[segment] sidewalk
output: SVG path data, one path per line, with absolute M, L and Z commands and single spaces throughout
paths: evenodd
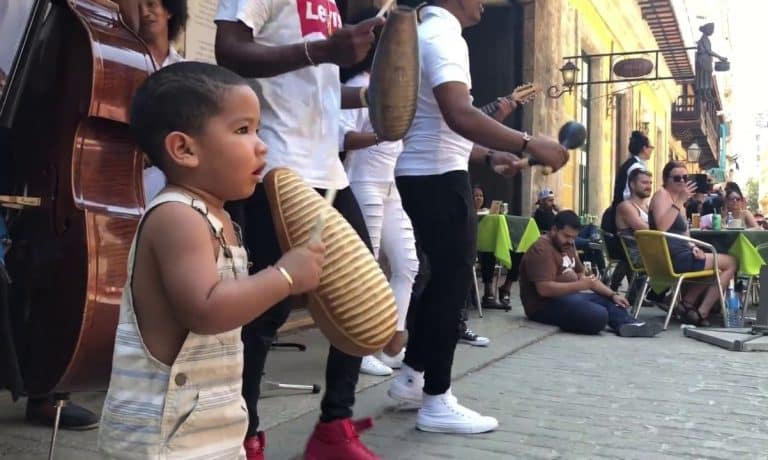
M 525 321 L 519 304 L 511 312 L 487 311 L 484 319 L 473 317 L 472 328 L 493 340 L 488 349 L 459 345 L 454 366 L 454 392 L 467 406 L 500 419 L 498 431 L 474 436 L 440 435 L 415 431 L 415 412 L 395 412 L 387 395 L 388 378 L 361 376 L 355 412 L 357 417 L 374 417 L 375 425 L 362 439 L 384 459 L 581 459 L 588 458 L 639 459 L 768 459 L 768 368 L 764 353 L 734 353 L 683 337 L 676 323 L 655 339 L 623 339 L 606 332 L 598 336 L 577 336 Z M 307 438 L 317 420 L 320 395 L 294 394 L 280 390 L 266 392 L 260 407 L 267 434 L 268 460 L 299 459 Z M 286 341 L 300 341 L 308 345 L 307 352 L 277 351 L 270 354 L 267 378 L 292 383 L 322 383 L 326 345 L 315 329 L 281 337 Z M 12 405 L 6 394 L 0 400 L 0 457 L 18 459 L 44 458 L 51 430 L 24 425 L 22 404 Z M 57 446 L 57 459 L 95 459 L 95 431 L 83 433 L 61 432 Z M 100 407 L 101 393 L 75 399 L 95 409 Z M 661 310 L 645 309 L 642 316 L 661 320 Z
M 322 393 L 315 395 L 295 391 L 271 389 L 265 385 L 260 406 L 261 428 L 267 430 L 270 460 L 285 459 L 300 453 L 308 436 L 317 420 Z M 454 367 L 454 378 L 459 377 L 484 366 L 555 332 L 555 328 L 526 322 L 520 308 L 513 308 L 512 312 L 486 311 L 483 320 L 477 317 L 476 311 L 472 310 L 470 325 L 476 332 L 492 338 L 491 348 L 479 348 L 459 344 Z M 279 340 L 285 342 L 299 342 L 308 346 L 305 352 L 290 350 L 272 350 L 268 358 L 265 380 L 297 384 L 319 384 L 325 388 L 324 373 L 328 343 L 317 329 L 307 329 L 299 332 L 280 336 Z M 0 458 L 24 460 L 46 458 L 51 432 L 48 428 L 27 425 L 24 421 L 24 399 L 14 404 L 6 391 L 0 394 Z M 360 375 L 356 407 L 356 416 L 379 416 L 391 406 L 386 393 L 389 378 Z M 83 432 L 60 431 L 56 442 L 56 458 L 63 460 L 88 460 L 100 458 L 96 451 L 97 431 Z M 73 395 L 73 400 L 99 413 L 104 395 L 100 392 Z

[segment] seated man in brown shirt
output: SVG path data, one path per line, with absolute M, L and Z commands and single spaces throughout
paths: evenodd
M 523 257 L 520 270 L 520 294 L 526 315 L 531 320 L 560 327 L 563 331 L 587 334 L 597 334 L 607 326 L 619 335 L 625 337 L 653 337 L 662 330 L 660 324 L 640 322 L 627 312 L 628 302 L 623 296 L 613 291 L 594 276 L 585 276 L 583 266 L 577 255 L 574 243 L 580 228 L 579 218 L 572 210 L 558 212 L 550 231 L 529 248 Z

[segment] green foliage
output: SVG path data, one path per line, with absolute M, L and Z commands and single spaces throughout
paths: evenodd
M 747 208 L 753 211 L 760 209 L 759 202 L 759 185 L 756 179 L 750 178 L 747 183 L 745 192 L 747 201 Z

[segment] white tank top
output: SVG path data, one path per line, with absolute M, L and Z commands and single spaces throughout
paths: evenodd
M 629 202 L 637 209 L 639 217 L 647 224 L 648 224 L 648 212 L 644 210 L 633 202 Z

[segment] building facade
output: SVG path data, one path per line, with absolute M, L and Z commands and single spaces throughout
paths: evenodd
M 508 94 L 521 83 L 532 82 L 543 90 L 534 101 L 520 108 L 506 123 L 513 128 L 554 137 L 565 122 L 576 119 L 588 128 L 588 141 L 583 149 L 571 151 L 571 161 L 559 172 L 544 176 L 539 168 L 528 171 L 513 179 L 500 178 L 479 166 L 470 168 L 472 179 L 486 189 L 485 197 L 509 202 L 511 212 L 528 216 L 535 210 L 535 197 L 542 188 L 553 189 L 560 209 L 572 209 L 581 214 L 601 215 L 610 202 L 615 172 L 628 156 L 628 141 L 632 130 L 645 131 L 655 149 L 648 166 L 660 186 L 661 169 L 671 159 L 687 162 L 687 149 L 695 143 L 701 146 L 701 161 L 689 163 L 689 169 L 696 170 L 719 166 L 726 147 L 720 141 L 724 121 L 719 90 L 715 79 L 716 102 L 704 103 L 693 95 L 693 53 L 689 30 L 694 26 L 686 19 L 681 25 L 672 0 L 489 0 L 481 24 L 464 30 L 470 49 L 474 101 L 477 106 Z M 653 71 L 630 82 L 617 76 L 613 68 L 619 60 L 632 57 L 647 58 L 653 65 Z M 547 87 L 562 86 L 561 68 L 568 60 L 577 65 L 576 86 L 556 98 L 546 97 Z M 416 7 L 420 0 L 399 2 Z

